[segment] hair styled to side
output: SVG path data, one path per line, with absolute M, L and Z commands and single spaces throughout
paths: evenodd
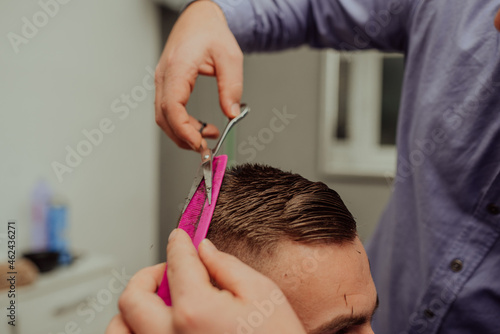
M 312 182 L 297 174 L 282 171 L 276 168 L 257 164 L 245 164 L 230 169 L 226 171 L 207 237 L 221 250 L 234 255 L 247 263 L 265 254 L 271 255 L 280 241 L 290 241 L 305 244 L 341 244 L 355 240 L 357 234 L 355 221 L 338 194 L 321 182 Z

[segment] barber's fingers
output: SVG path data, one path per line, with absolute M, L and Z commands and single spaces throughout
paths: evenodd
M 200 146 L 206 148 L 206 141 L 202 138 L 209 138 L 214 139 L 218 137 L 219 133 L 218 129 L 212 124 L 208 124 L 200 134 L 201 122 L 188 114 L 185 107 L 194 86 L 195 81 L 198 74 L 196 65 L 190 65 L 185 63 L 180 65 L 168 67 L 166 71 L 157 70 L 156 75 L 156 81 L 155 110 L 157 123 L 178 146 L 184 148 L 198 150 Z
M 204 148 L 207 146 L 206 141 L 202 138 L 209 138 L 214 139 L 218 137 L 219 133 L 218 129 L 212 124 L 208 124 L 200 134 L 201 123 L 196 119 L 188 114 L 186 109 L 186 105 L 195 83 L 198 73 L 198 69 L 195 65 L 191 65 L 187 63 L 183 63 L 175 66 L 170 66 L 164 71 L 160 66 L 156 72 L 155 112 L 156 116 L 156 122 L 179 147 L 189 149 L 198 150 L 200 146 Z
M 124 321 L 120 313 L 114 317 L 113 318 L 107 328 L 105 334 L 133 334 L 128 327 Z
M 175 136 L 173 131 L 167 122 L 166 117 L 162 108 L 163 94 L 164 89 L 165 73 L 160 67 L 158 67 L 155 74 L 155 83 L 156 87 L 155 94 L 155 119 L 157 124 L 168 136 L 179 147 L 185 149 L 192 149 L 186 142 Z
M 230 120 L 240 114 L 240 105 L 243 89 L 243 54 L 235 39 L 233 43 L 226 44 L 227 48 L 219 48 L 214 50 L 215 72 L 217 80 L 219 95 L 220 105 L 223 112 Z M 235 38 L 231 35 L 229 38 Z
M 230 291 L 234 295 L 244 300 L 254 299 L 261 295 L 265 295 L 270 291 L 278 288 L 270 279 L 258 272 L 235 257 L 226 253 L 219 251 L 207 238 L 200 243 L 199 250 L 199 255 L 210 275 L 215 281 L 220 288 Z
M 193 117 L 194 116 L 189 116 L 190 120 L 190 124 L 201 134 L 203 138 L 216 139 L 219 135 L 219 131 L 215 125 L 209 123 L 201 124 L 206 120 L 199 120 Z
M 168 274 L 170 292 L 172 299 L 172 305 L 181 309 L 183 305 L 179 305 L 180 300 L 188 305 L 192 305 L 197 301 L 203 300 L 207 291 L 212 291 L 216 290 L 211 284 L 207 271 L 198 256 L 198 254 L 190 238 L 184 230 L 180 229 L 175 229 L 169 240 L 167 250 Z
M 164 332 L 166 328 L 172 328 L 172 321 L 171 310 L 167 307 L 162 299 L 155 293 L 161 282 L 165 268 L 165 263 L 154 266 L 145 268 L 141 270 L 132 277 L 120 298 L 118 304 L 123 320 L 128 327 L 134 333 L 140 334 L 145 333 L 157 333 Z
M 175 66 L 168 64 L 166 68 L 158 67 L 155 76 L 156 89 L 155 102 L 155 110 L 156 122 L 179 147 L 186 148 L 190 148 L 196 151 L 201 146 L 206 147 L 206 142 L 196 128 L 191 124 L 190 119 L 185 106 L 194 87 L 195 82 L 198 75 L 198 69 L 195 63 L 182 62 L 177 59 Z
M 497 13 L 497 15 L 496 15 L 494 23 L 495 23 L 495 27 L 500 31 L 500 9 Z

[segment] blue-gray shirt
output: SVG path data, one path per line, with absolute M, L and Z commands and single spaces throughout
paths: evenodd
M 344 50 L 375 48 L 386 51 L 398 51 L 406 54 L 406 66 L 397 137 L 398 162 L 392 198 L 368 247 L 373 274 L 380 298 L 380 307 L 374 319 L 374 330 L 378 333 L 500 333 L 500 128 L 500 34 L 493 26 L 494 16 L 500 6 L 500 0 L 222 0 L 215 0 L 225 12 L 230 28 L 244 51 L 270 51 L 306 44 L 316 47 L 328 47 Z

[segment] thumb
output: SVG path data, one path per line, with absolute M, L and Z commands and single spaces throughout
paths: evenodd
M 219 251 L 209 239 L 204 239 L 199 246 L 199 255 L 210 276 L 217 284 L 221 288 L 230 292 L 234 295 L 243 299 L 254 299 L 257 295 L 264 294 L 271 290 L 276 289 L 276 285 L 268 278 L 244 263 L 232 255 Z
M 224 52 L 218 51 L 218 54 L 214 58 L 219 95 L 220 105 L 223 112 L 230 120 L 240 114 L 240 104 L 243 88 L 243 54 L 237 45 L 236 50 L 232 52 Z

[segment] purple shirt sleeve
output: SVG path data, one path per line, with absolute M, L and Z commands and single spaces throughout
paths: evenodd
M 406 45 L 407 27 L 408 17 L 415 1 L 407 0 L 248 0 L 213 0 L 221 7 L 225 14 L 230 28 L 238 41 L 243 51 L 273 51 L 307 44 L 314 47 L 321 48 L 328 47 L 340 50 L 358 50 L 374 48 L 389 51 L 403 51 Z

